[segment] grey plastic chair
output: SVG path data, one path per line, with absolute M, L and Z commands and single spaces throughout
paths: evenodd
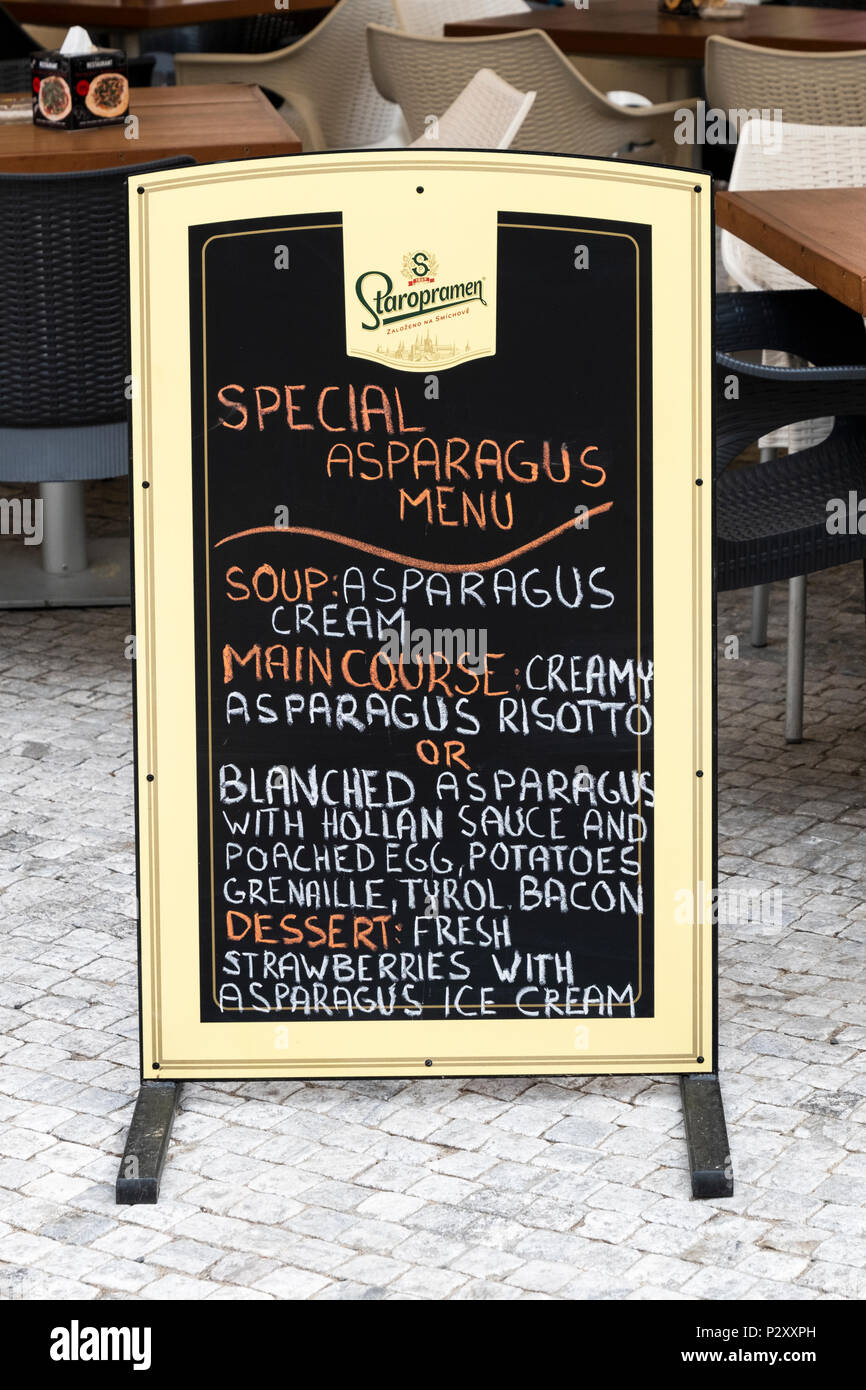
M 489 70 L 481 69 L 470 81 L 465 89 L 437 121 L 435 126 L 413 143 L 416 148 L 442 148 L 507 149 L 513 141 L 533 104 L 537 94 L 534 90 L 527 93 L 518 91 Z
M 866 125 L 866 50 L 822 53 L 791 51 L 748 44 L 718 35 L 711 35 L 705 45 L 705 68 L 707 99 L 710 107 L 724 111 L 743 111 L 758 116 L 764 111 L 781 111 L 781 121 L 791 124 L 849 126 Z
M 366 28 L 373 81 L 383 97 L 400 105 L 413 141 L 423 135 L 430 116 L 441 116 L 479 70 L 486 67 L 519 91 L 536 90 L 536 99 L 513 143 L 512 149 L 610 157 L 617 155 L 690 166 L 694 158 L 693 148 L 674 141 L 676 116 L 696 105 L 696 99 L 627 109 L 608 99 L 585 80 L 546 34 L 538 29 L 480 38 L 432 37 L 403 32 L 372 23 Z
M 364 28 L 369 21 L 393 22 L 394 15 L 391 0 L 339 0 L 315 28 L 290 46 L 263 54 L 239 53 L 178 54 L 174 60 L 178 85 L 236 82 L 254 83 L 284 99 L 287 104 L 281 113 L 301 138 L 305 152 L 405 143 L 400 132 L 399 111 L 382 98 L 372 82 L 364 42 Z

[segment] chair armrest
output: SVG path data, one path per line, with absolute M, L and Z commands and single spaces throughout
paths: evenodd
M 689 110 L 696 111 L 699 98 L 695 97 L 637 107 L 623 106 L 610 100 L 605 94 L 598 92 L 597 96 L 609 113 L 624 117 L 628 120 L 640 122 L 650 122 L 659 117 L 667 117 Z
M 719 350 L 730 352 L 752 349 L 767 349 L 789 352 L 820 366 L 866 364 L 866 334 L 861 316 L 820 291 L 795 289 L 782 291 L 736 292 L 719 294 L 716 301 L 716 345 Z
M 276 62 L 286 63 L 295 57 L 300 46 L 300 42 L 283 49 L 263 53 L 179 53 L 174 55 L 175 67 L 210 67 L 221 68 L 229 66 L 233 67 L 256 66 L 265 65 Z
M 866 415 L 866 364 L 796 368 L 760 366 L 743 362 L 722 352 L 716 352 L 716 443 L 714 472 L 717 477 L 750 444 L 775 429 L 804 420 L 833 416 L 839 418 Z M 732 396 L 731 383 L 736 378 L 736 394 Z

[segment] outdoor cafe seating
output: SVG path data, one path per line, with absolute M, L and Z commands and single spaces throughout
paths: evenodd
M 866 180 L 866 21 L 851 13 L 852 36 L 837 50 L 822 41 L 818 16 L 813 47 L 770 41 L 803 13 L 794 6 L 751 4 L 746 18 L 723 24 L 683 18 L 667 60 L 654 41 L 652 64 L 690 73 L 693 95 L 653 103 L 641 91 L 642 80 L 653 86 L 639 36 L 651 30 L 658 7 L 608 0 L 591 13 L 593 32 L 610 25 L 609 63 L 617 53 L 616 90 L 601 91 L 582 73 L 581 12 L 518 0 L 346 0 L 289 14 L 234 15 L 229 0 L 221 22 L 129 34 L 128 68 L 134 114 L 138 92 L 149 86 L 178 137 L 159 152 L 162 164 L 207 159 L 206 149 L 187 147 L 172 105 L 191 89 L 214 93 L 260 88 L 268 95 L 271 137 L 297 140 L 304 151 L 428 145 L 545 151 L 702 167 L 715 151 L 681 139 L 685 115 L 707 109 L 755 116 L 726 135 L 730 192 L 793 188 L 862 189 Z M 0 311 L 5 362 L 0 373 L 0 478 L 5 485 L 64 489 L 43 559 L 56 575 L 79 575 L 79 602 L 101 602 L 99 584 L 87 599 L 83 480 L 125 473 L 125 400 L 117 392 L 127 375 L 122 186 L 139 165 L 90 163 L 93 132 L 34 132 L 26 125 L 31 59 L 52 31 L 39 26 L 38 5 L 18 4 L 0 15 L 0 235 L 5 286 Z M 750 392 L 733 431 L 722 408 L 718 467 L 719 587 L 754 586 L 752 642 L 764 643 L 770 582 L 791 580 L 786 736 L 802 737 L 806 573 L 860 555 L 860 539 L 817 545 L 818 503 L 833 477 L 854 488 L 863 467 L 858 401 L 862 376 L 862 323 L 852 308 L 826 301 L 826 293 L 726 230 L 721 235 L 718 350 L 722 372 L 732 351 L 753 359 L 740 368 Z M 765 428 L 783 381 L 789 381 L 792 416 Z M 792 508 L 793 480 L 802 477 L 812 499 L 808 516 Z M 598 33 L 584 54 L 588 67 L 607 51 Z M 250 158 L 271 150 L 236 131 Z M 91 36 L 96 42 L 126 42 L 120 30 Z M 641 22 L 632 38 L 627 33 L 629 4 Z M 66 171 L 50 162 L 62 144 Z M 9 559 L 10 594 L 21 594 Z M 792 305 L 804 305 L 802 332 Z M 70 25 L 81 16 L 69 0 Z

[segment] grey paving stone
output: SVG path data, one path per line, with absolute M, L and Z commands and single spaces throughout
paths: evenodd
M 320 1292 L 327 1287 L 330 1281 L 324 1276 L 311 1273 L 307 1270 L 283 1267 L 266 1275 L 256 1283 L 255 1287 L 272 1294 L 280 1299 L 304 1299 Z
M 515 1301 L 516 1293 L 514 1288 L 494 1281 L 478 1280 L 472 1280 L 455 1291 L 451 1296 L 456 1301 Z
M 864 996 L 866 912 L 860 885 L 866 848 L 866 639 L 857 566 L 810 578 L 805 743 L 786 747 L 782 738 L 784 586 L 773 586 L 768 647 L 747 645 L 749 593 L 722 596 L 719 631 L 741 635 L 740 659 L 720 663 L 720 865 L 728 891 L 780 889 L 780 920 L 766 927 L 741 915 L 721 925 L 720 971 L 722 1066 L 737 1190 L 731 1202 L 690 1202 L 677 1085 L 670 1077 L 509 1077 L 198 1083 L 185 1085 L 159 1207 L 118 1209 L 111 1184 L 137 1084 L 131 734 L 127 667 L 121 654 L 130 616 L 122 610 L 0 611 L 0 650 L 18 652 L 18 679 L 0 670 L 0 736 L 10 753 L 0 771 L 0 789 L 15 808 L 15 828 L 0 831 L 0 892 L 5 920 L 27 922 L 0 942 L 0 1297 L 109 1299 L 326 1300 L 861 1299 L 866 1291 L 866 1011 Z M 126 483 L 95 486 L 122 530 Z

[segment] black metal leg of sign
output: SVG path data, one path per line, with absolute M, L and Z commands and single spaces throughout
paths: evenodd
M 173 1081 L 144 1081 L 140 1087 L 116 1183 L 116 1204 L 155 1204 L 158 1200 L 160 1180 L 166 1156 L 181 1084 Z
M 724 1110 L 718 1076 L 710 1073 L 680 1075 L 680 1082 L 693 1199 L 733 1196 L 733 1176 Z

